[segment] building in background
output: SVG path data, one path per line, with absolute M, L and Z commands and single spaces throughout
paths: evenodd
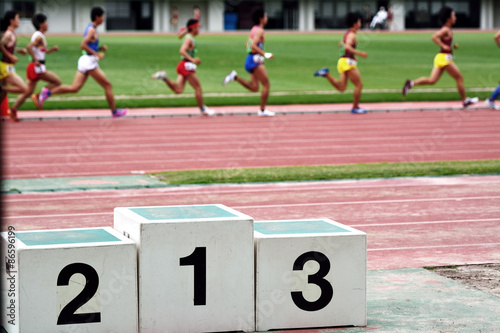
M 434 28 L 440 26 L 436 15 L 443 4 L 454 8 L 457 14 L 457 28 L 470 28 L 491 29 L 500 28 L 500 0 L 394 0 L 390 1 L 368 0 L 263 0 L 259 1 L 249 0 L 187 0 L 183 1 L 167 0 L 156 0 L 144 1 L 132 0 L 110 1 L 74 0 L 10 1 L 1 0 L 0 8 L 1 14 L 10 9 L 18 9 L 21 14 L 21 25 L 18 33 L 31 33 L 33 29 L 30 19 L 35 12 L 44 12 L 48 17 L 50 24 L 50 33 L 69 33 L 82 32 L 89 21 L 90 9 L 94 6 L 102 6 L 107 14 L 102 30 L 114 31 L 175 32 L 172 20 L 175 10 L 179 27 L 183 26 L 188 19 L 193 17 L 194 8 L 199 8 L 202 30 L 210 32 L 221 32 L 227 30 L 247 30 L 252 26 L 251 13 L 256 7 L 264 7 L 269 17 L 268 29 L 311 31 L 325 29 L 344 29 L 344 17 L 347 12 L 356 11 L 363 15 L 368 13 L 373 16 L 382 5 L 387 9 L 391 8 L 393 17 L 387 28 L 394 30 Z

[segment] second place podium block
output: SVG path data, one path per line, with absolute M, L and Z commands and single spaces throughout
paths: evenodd
M 109 227 L 101 228 L 44 230 L 1 233 L 2 251 L 10 258 L 2 268 L 2 326 L 8 333 L 31 332 L 56 332 L 60 333 L 81 332 L 113 332 L 134 333 L 138 330 L 137 297 L 137 263 L 135 243 Z
M 196 205 L 191 206 L 140 207 L 115 208 L 114 228 L 128 236 L 137 243 L 139 267 L 139 327 L 142 332 L 188 332 L 255 331 L 254 300 L 254 262 L 253 219 L 223 205 Z

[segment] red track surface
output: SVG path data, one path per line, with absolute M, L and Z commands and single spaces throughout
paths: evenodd
M 191 169 L 334 164 L 347 164 L 354 163 L 491 159 L 500 157 L 500 113 L 488 110 L 444 111 L 371 113 L 365 115 L 329 114 L 282 115 L 272 118 L 261 118 L 254 116 L 230 116 L 210 118 L 141 118 L 45 121 L 40 122 L 4 123 L 4 177 L 8 179 L 50 177 L 109 175 L 124 175 L 143 171 L 148 172 Z
M 104 175 L 124 175 L 141 171 L 145 172 L 187 169 L 384 162 L 491 159 L 500 157 L 500 113 L 487 110 L 465 111 L 443 111 L 370 113 L 365 115 L 329 114 L 280 115 L 274 118 L 263 118 L 244 116 L 205 118 L 144 118 L 67 120 L 38 122 L 4 123 L 4 178 L 29 178 Z M 4 195 L 5 212 L 4 225 L 15 225 L 18 230 L 98 226 L 111 226 L 114 206 L 131 206 L 222 203 L 248 214 L 257 220 L 326 217 L 368 232 L 368 269 L 381 269 L 500 261 L 500 176 L 480 177 L 459 177 L 245 185 L 171 187 L 158 189 L 14 194 Z
M 251 216 L 257 220 L 282 219 L 302 219 L 327 217 L 366 232 L 368 236 L 368 269 L 385 269 L 500 261 L 500 176 L 460 177 L 316 182 L 213 186 L 193 186 L 130 190 L 40 193 L 4 195 L 6 225 L 13 225 L 19 230 L 113 226 L 113 209 L 118 206 L 150 206 L 222 203 Z

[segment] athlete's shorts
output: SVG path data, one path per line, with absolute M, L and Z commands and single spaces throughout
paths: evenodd
M 248 54 L 246 58 L 245 65 L 245 69 L 248 73 L 252 73 L 255 68 L 261 64 L 265 63 L 264 62 L 264 58 L 262 55 L 258 54 Z
M 454 58 L 452 54 L 448 53 L 439 53 L 435 56 L 434 61 L 434 67 L 443 68 L 451 64 L 452 63 Z
M 6 78 L 6 77 L 14 75 L 16 72 L 15 73 L 15 68 L 13 64 L 2 62 L 0 62 L 0 80 Z
M 26 75 L 27 79 L 34 81 L 39 79 L 40 74 L 46 73 L 46 68 L 44 64 L 40 64 L 39 66 L 36 66 L 34 62 L 30 62 L 27 67 L 26 70 Z
M 341 57 L 338 61 L 337 65 L 337 69 L 340 74 L 344 73 L 350 70 L 357 68 L 357 61 L 351 58 L 343 57 Z
M 197 65 L 192 62 L 190 62 L 186 60 L 181 60 L 178 64 L 177 69 L 177 73 L 185 77 L 189 75 L 191 73 L 195 73 L 196 71 Z
M 83 55 L 79 58 L 77 70 L 86 75 L 88 71 L 89 71 L 93 70 L 100 67 L 98 63 L 99 59 L 100 58 L 94 55 Z

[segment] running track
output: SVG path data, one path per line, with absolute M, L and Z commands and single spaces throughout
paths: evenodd
M 361 116 L 346 114 L 312 114 L 279 116 L 271 119 L 248 116 L 205 118 L 147 118 L 112 120 L 98 119 L 27 122 L 18 124 L 4 123 L 4 178 L 29 178 L 104 175 L 116 175 L 167 170 L 288 165 L 338 164 L 372 162 L 493 159 L 500 157 L 500 114 L 485 110 L 471 111 L 442 111 L 371 113 Z M 384 269 L 500 261 L 500 177 L 496 176 L 431 178 L 209 186 L 193 186 L 130 190 L 10 194 L 4 196 L 4 223 L 20 230 L 96 226 L 112 226 L 113 207 L 130 206 L 223 203 L 253 217 L 257 220 L 326 217 L 368 232 L 368 269 Z
M 118 175 L 171 170 L 251 167 L 389 162 L 405 162 L 491 159 L 500 157 L 500 113 L 487 110 L 449 110 L 439 111 L 370 113 L 365 115 L 337 114 L 296 114 L 282 115 L 272 118 L 261 118 L 254 116 L 229 116 L 209 118 L 199 117 L 185 118 L 157 118 L 93 119 L 4 123 L 3 155 L 4 159 L 4 179 Z

